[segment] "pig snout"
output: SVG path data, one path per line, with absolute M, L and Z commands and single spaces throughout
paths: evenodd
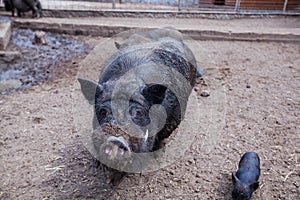
M 116 137 L 114 136 L 110 136 L 107 140 L 102 146 L 101 148 L 108 160 L 119 160 L 128 159 L 131 155 L 132 153 L 128 143 L 122 136 Z

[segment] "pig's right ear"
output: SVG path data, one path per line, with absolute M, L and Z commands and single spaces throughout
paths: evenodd
M 78 80 L 81 86 L 81 90 L 84 96 L 88 101 L 90 104 L 94 104 L 95 102 L 95 96 L 97 90 L 97 92 L 101 92 L 103 91 L 103 87 L 97 83 L 93 81 L 85 79 L 79 78 L 78 79 Z

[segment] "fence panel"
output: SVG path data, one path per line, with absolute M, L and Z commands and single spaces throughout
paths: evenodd
M 288 10 L 293 11 L 300 11 L 300 0 L 288 0 L 286 8 L 286 10 L 290 11 Z
M 258 10 L 265 11 L 284 11 L 282 12 L 289 11 L 300 11 L 300 0 L 226 0 L 226 3 L 224 4 L 230 5 L 228 4 L 233 5 L 231 4 L 236 3 L 236 6 L 239 8 L 236 10 L 245 11 L 250 10 L 254 11 Z
M 78 10 L 92 10 L 111 9 L 115 9 L 136 10 L 178 10 L 178 0 L 87 0 L 49 0 L 40 0 L 42 4 L 44 9 L 55 9 Z M 193 0 L 186 0 L 181 2 L 181 4 L 185 5 L 191 5 L 197 1 Z
M 43 9 L 52 10 L 87 10 L 91 11 L 108 10 L 114 9 L 117 10 L 162 10 L 175 11 L 179 10 L 186 11 L 201 11 L 205 10 L 216 11 L 220 10 L 224 11 L 247 11 L 252 10 L 275 11 L 300 12 L 300 0 L 40 0 L 42 4 Z M 3 6 L 3 0 L 0 6 L 4 7 Z
M 111 9 L 134 10 L 176 10 L 180 9 L 185 10 L 197 10 L 205 8 L 210 8 L 214 5 L 225 5 L 225 0 L 40 0 L 42 4 L 45 9 L 62 9 L 73 10 L 71 9 L 78 10 L 90 10 Z M 222 7 L 216 7 L 213 9 L 218 9 Z M 206 6 L 210 4 L 212 6 Z

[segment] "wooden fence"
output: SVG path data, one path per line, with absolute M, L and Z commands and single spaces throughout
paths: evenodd
M 235 8 L 235 10 L 264 10 L 268 11 L 271 10 L 280 10 L 284 12 L 287 11 L 295 10 L 296 11 L 300 11 L 300 0 L 225 0 L 225 5 L 230 6 L 234 6 Z M 208 0 L 204 0 L 202 1 L 206 1 Z

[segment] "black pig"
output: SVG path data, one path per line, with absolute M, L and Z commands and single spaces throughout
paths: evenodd
M 11 11 L 12 12 L 12 16 L 14 16 L 15 10 L 16 8 L 18 17 L 21 17 L 21 13 L 27 12 L 31 10 L 32 12 L 32 17 L 42 17 L 42 8 L 41 4 L 39 0 L 4 0 L 3 2 L 5 6 L 5 10 L 7 11 Z
M 234 187 L 232 193 L 232 195 L 233 199 L 238 200 L 250 200 L 251 197 L 253 192 L 258 188 L 259 184 L 258 180 L 260 175 L 260 160 L 258 155 L 254 152 L 246 152 L 242 157 L 239 163 L 239 168 L 237 172 L 236 173 L 232 173 L 232 178 Z
M 124 174 L 121 167 L 127 163 L 120 164 L 122 160 L 130 159 L 132 153 L 151 152 L 160 148 L 163 140 L 168 137 L 177 127 L 183 119 L 187 101 L 197 76 L 197 70 L 195 57 L 189 48 L 183 43 L 181 33 L 171 28 L 163 28 L 138 33 L 126 38 L 122 44 L 116 43 L 118 51 L 108 59 L 97 83 L 79 78 L 82 91 L 86 99 L 95 106 L 94 130 L 100 127 L 101 130 L 96 135 L 94 139 L 94 146 L 99 155 L 106 157 L 114 166 L 118 166 L 118 170 L 110 168 L 108 168 L 111 173 L 107 181 L 117 185 Z M 117 82 L 128 72 L 133 69 L 136 70 L 133 77 L 129 81 L 135 81 L 136 86 L 134 90 L 130 91 L 125 91 L 129 83 L 116 86 Z M 126 108 L 116 109 L 112 104 L 112 98 L 114 90 L 119 89 L 116 87 L 121 87 L 118 98 L 122 99 L 125 96 L 129 96 Z M 118 121 L 113 113 L 114 108 L 119 116 L 129 114 L 128 116 L 136 126 L 129 125 Z M 158 73 L 160 80 L 168 80 L 164 83 L 150 82 L 156 78 Z M 179 81 L 178 76 L 174 76 L 174 70 L 184 78 L 184 80 Z M 97 136 L 106 138 L 104 143 L 98 140 Z M 152 66 L 161 66 L 163 67 L 153 69 Z M 154 105 L 161 105 L 153 109 Z M 163 108 L 165 112 L 159 112 Z

